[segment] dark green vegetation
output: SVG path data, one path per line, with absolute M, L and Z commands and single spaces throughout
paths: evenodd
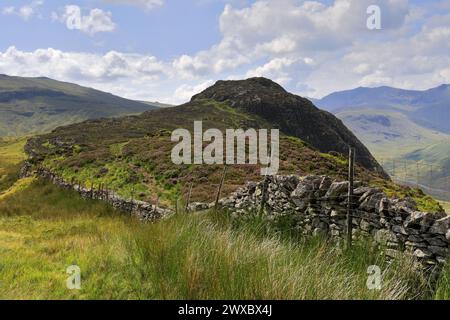
M 381 252 L 373 249 L 369 243 L 357 243 L 351 251 L 345 251 L 318 238 L 309 240 L 292 238 L 282 230 L 274 232 L 257 220 L 242 222 L 232 219 L 224 213 L 180 214 L 154 224 L 143 224 L 116 212 L 104 203 L 82 199 L 74 192 L 62 190 L 41 181 L 36 181 L 27 188 L 0 201 L 0 276 L 2 280 L 0 298 L 5 299 L 435 299 L 448 299 L 450 290 L 450 270 L 446 268 L 437 285 L 431 286 L 421 274 L 414 272 L 408 260 L 400 260 L 388 266 Z M 368 290 L 366 285 L 368 265 L 379 265 L 383 273 L 382 290 Z M 66 288 L 66 267 L 77 264 L 81 269 L 81 291 L 71 291 Z
M 69 83 L 57 81 L 47 78 L 34 78 L 12 77 L 0 74 L 0 136 L 20 136 L 32 133 L 39 133 L 48 132 L 57 127 L 89 119 L 107 117 L 114 117 L 123 115 L 140 113 L 158 107 L 151 104 L 138 102 L 118 97 L 111 94 Z
M 25 148 L 35 166 L 47 166 L 69 181 L 73 178 L 87 185 L 103 183 L 123 196 L 154 202 L 159 198 L 160 203 L 172 207 L 176 199 L 186 193 L 190 182 L 194 183 L 192 201 L 200 201 L 213 202 L 222 171 L 221 166 L 193 165 L 174 165 L 170 158 L 171 150 L 174 145 L 170 140 L 172 130 L 179 128 L 193 129 L 193 120 L 203 120 L 203 129 L 216 128 L 223 130 L 230 128 L 272 128 L 276 126 L 283 130 L 279 122 L 273 120 L 266 114 L 260 115 L 258 111 L 244 110 L 236 105 L 241 97 L 245 103 L 249 98 L 245 95 L 237 95 L 233 100 L 219 101 L 196 96 L 191 102 L 181 106 L 151 111 L 138 116 L 131 116 L 118 119 L 91 120 L 57 129 L 51 133 L 31 139 Z M 347 158 L 337 152 L 326 153 L 297 137 L 282 134 L 280 144 L 280 174 L 324 174 L 345 180 L 347 173 Z M 409 195 L 419 200 L 425 196 L 415 189 L 399 187 L 386 180 L 375 170 L 371 171 L 362 166 L 358 166 L 356 172 L 357 178 L 369 184 L 375 184 L 395 193 L 401 197 Z M 230 167 L 222 195 L 225 196 L 247 182 L 261 179 L 258 166 L 241 165 Z M 248 83 L 248 95 L 261 94 L 261 110 L 273 108 L 267 95 L 271 89 L 277 99 L 287 94 L 282 88 L 266 79 L 252 79 L 246 82 L 238 82 L 239 87 Z M 322 113 L 311 105 L 296 107 L 302 112 L 311 113 L 311 119 L 317 122 L 317 127 L 326 126 L 325 121 L 333 115 Z M 436 211 L 441 209 L 435 200 L 430 199 L 425 202 L 424 210 Z M 342 139 L 336 132 L 342 125 L 334 119 L 336 127 L 329 131 L 328 135 L 336 135 L 335 139 Z M 316 139 L 311 133 L 305 137 L 312 143 Z M 283 108 L 279 107 L 274 113 L 283 113 Z M 315 135 L 322 136 L 324 132 L 318 131 Z M 294 96 L 290 97 L 296 101 L 301 98 Z M 219 82 L 219 93 L 223 83 Z M 210 88 L 203 94 L 209 94 Z M 258 86 L 261 80 L 263 87 Z

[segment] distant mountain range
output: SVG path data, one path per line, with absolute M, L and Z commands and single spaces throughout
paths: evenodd
M 399 111 L 415 122 L 425 127 L 447 133 L 450 133 L 450 84 L 444 84 L 434 88 L 422 91 L 399 89 L 385 86 L 376 88 L 370 88 L 360 87 L 355 89 L 333 93 L 319 100 L 314 101 L 318 107 L 332 112 L 337 113 L 343 109 L 353 108 L 362 108 L 367 107 L 382 110 Z
M 351 90 L 333 93 L 321 99 L 312 101 L 319 107 L 332 112 L 345 123 L 370 150 L 380 162 L 386 162 L 385 169 L 398 175 L 400 163 L 402 168 L 407 167 L 410 172 L 417 171 L 417 161 L 424 165 L 419 168 L 419 178 L 422 183 L 434 188 L 449 190 L 450 168 L 450 108 L 450 85 L 444 84 L 425 91 L 406 90 L 389 87 L 367 88 L 362 87 Z M 394 160 L 398 160 L 396 169 Z M 418 180 L 415 174 L 413 180 Z
M 90 119 L 108 117 L 115 117 L 124 115 L 135 114 L 157 108 L 161 105 L 128 100 L 111 94 L 69 83 L 54 80 L 47 78 L 29 78 L 0 75 L 0 136 L 16 136 L 48 132 L 59 126 L 66 125 Z

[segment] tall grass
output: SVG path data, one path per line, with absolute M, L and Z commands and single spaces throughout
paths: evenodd
M 104 203 L 80 199 L 75 193 L 58 189 L 38 180 L 28 188 L 0 201 L 0 280 L 0 298 L 19 299 L 248 299 L 391 299 L 448 298 L 450 273 L 448 267 L 435 292 L 430 290 L 425 278 L 415 272 L 406 259 L 388 265 L 383 256 L 368 243 L 358 243 L 349 252 L 318 238 L 297 241 L 266 230 L 258 220 L 235 224 L 225 214 L 181 214 L 154 224 L 144 224 L 116 212 Z M 65 285 L 66 267 L 74 263 L 81 267 L 82 289 L 78 291 L 68 290 Z M 369 290 L 366 285 L 368 266 L 376 264 L 384 271 L 382 290 Z

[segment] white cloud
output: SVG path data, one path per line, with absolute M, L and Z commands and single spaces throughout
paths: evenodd
M 4 7 L 2 10 L 2 14 L 5 15 L 16 15 L 20 17 L 24 20 L 27 21 L 32 17 L 38 13 L 38 7 L 43 5 L 44 2 L 40 0 L 35 0 L 30 3 L 17 8 L 13 6 Z
M 197 85 L 190 85 L 184 84 L 180 86 L 175 90 L 174 97 L 174 101 L 178 103 L 181 103 L 189 101 L 192 96 L 204 90 L 213 84 L 215 82 L 212 80 L 207 80 Z
M 158 83 L 162 83 L 167 77 L 164 63 L 152 56 L 135 54 L 129 54 L 111 51 L 103 55 L 77 52 L 65 52 L 53 49 L 40 49 L 28 52 L 19 50 L 14 47 L 10 47 L 4 52 L 0 52 L 0 73 L 21 76 L 44 76 L 95 87 L 103 90 L 131 98 L 155 100 L 161 98 L 160 93 L 164 93 L 164 90 L 153 88 Z M 173 90 L 172 86 L 167 92 Z
M 67 28 L 73 30 L 75 29 L 88 34 L 92 36 L 97 33 L 104 32 L 113 32 L 116 28 L 116 24 L 112 20 L 112 13 L 101 10 L 103 9 L 95 8 L 89 11 L 89 15 L 82 15 L 82 11 L 80 7 L 76 5 L 68 5 L 64 7 L 64 12 L 59 16 L 56 12 L 52 12 L 52 21 L 58 21 L 65 24 Z
M 103 55 L 83 53 L 65 52 L 52 49 L 43 49 L 30 52 L 19 51 L 13 47 L 0 54 L 0 73 L 35 76 L 42 75 L 92 86 L 134 99 L 159 100 L 175 103 L 187 101 L 191 96 L 212 83 L 212 79 L 235 79 L 256 76 L 263 76 L 271 78 L 297 94 L 319 97 L 334 91 L 360 86 L 390 85 L 399 87 L 424 89 L 450 81 L 450 12 L 441 5 L 438 10 L 424 5 L 412 5 L 405 0 L 337 0 L 327 5 L 318 1 L 278 0 L 259 0 L 250 5 L 235 7 L 226 5 L 219 22 L 223 39 L 210 47 L 193 54 L 182 54 L 172 59 L 163 61 L 153 56 L 112 51 Z M 82 18 L 83 31 L 89 34 L 114 30 L 115 26 L 110 13 L 95 9 Z M 374 2 L 382 8 L 382 31 L 369 31 L 366 27 L 366 7 Z M 116 1 L 118 2 L 145 6 L 144 1 Z M 52 17 L 61 20 L 62 15 Z
M 148 10 L 154 9 L 154 8 L 162 6 L 164 4 L 165 0 L 103 0 L 104 2 L 116 4 L 126 4 L 140 6 L 145 8 Z

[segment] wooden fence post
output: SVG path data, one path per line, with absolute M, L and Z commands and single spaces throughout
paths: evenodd
M 354 182 L 354 169 L 355 153 L 355 149 L 352 147 L 350 147 L 349 152 L 349 158 L 348 179 L 349 183 L 348 184 L 348 194 L 347 217 L 347 249 L 351 248 L 352 244 L 353 217 L 353 204 Z
M 267 194 L 268 180 L 268 176 L 266 175 L 263 181 L 262 192 L 261 199 L 261 203 L 259 213 L 262 216 L 264 214 L 265 206 L 266 208 Z
M 217 212 L 219 200 L 220 200 L 220 196 L 222 188 L 224 183 L 227 170 L 227 164 L 225 164 L 224 167 L 222 176 L 217 192 L 215 201 L 214 212 Z
M 191 182 L 189 186 L 188 193 L 188 195 L 185 207 L 185 212 L 188 212 L 188 208 L 190 203 L 191 195 L 193 186 L 193 182 Z

